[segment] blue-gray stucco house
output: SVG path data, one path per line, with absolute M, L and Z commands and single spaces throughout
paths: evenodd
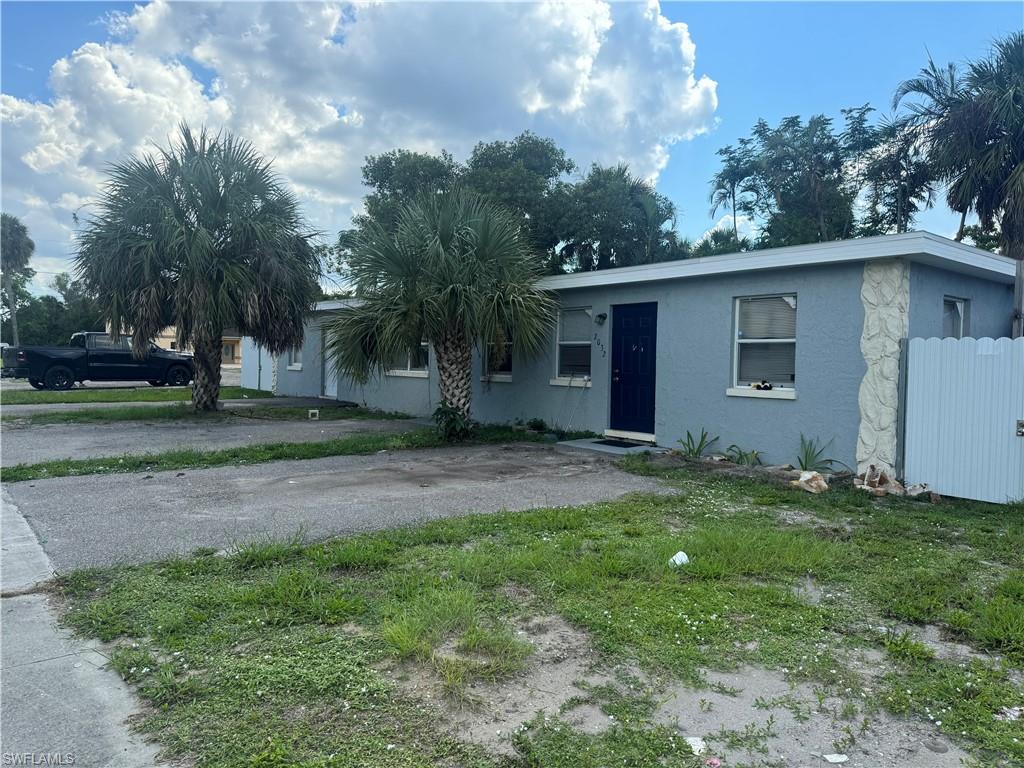
M 492 366 L 487 361 L 501 355 L 475 354 L 473 416 L 481 422 L 502 422 L 539 418 L 559 427 L 673 445 L 689 431 L 719 435 L 718 450 L 734 445 L 759 451 L 768 463 L 794 462 L 801 434 L 831 444 L 829 454 L 851 466 L 895 466 L 897 449 L 900 343 L 908 337 L 955 336 L 998 337 L 1010 334 L 1014 264 L 1010 259 L 927 233 L 908 233 L 549 277 L 541 285 L 557 293 L 562 311 L 546 352 L 530 360 L 511 359 Z M 324 361 L 321 322 L 346 302 L 322 302 L 308 322 L 304 348 L 273 361 L 246 340 L 243 350 L 243 385 L 272 389 L 281 395 L 318 395 L 421 416 L 430 415 L 439 402 L 437 373 L 428 349 L 397 363 L 395 369 L 363 386 L 337 376 Z

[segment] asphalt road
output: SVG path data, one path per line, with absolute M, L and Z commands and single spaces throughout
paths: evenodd
M 628 474 L 614 468 L 604 456 L 533 443 L 410 451 L 177 472 L 73 477 L 5 485 L 8 498 L 28 521 L 58 571 L 85 566 L 149 560 L 206 546 L 221 548 L 266 536 L 283 538 L 300 532 L 309 539 L 398 526 L 469 513 L 579 504 L 616 498 L 631 491 L 664 491 L 659 481 Z
M 115 381 L 111 382 L 87 382 L 83 385 L 76 385 L 74 390 L 86 389 L 90 390 L 120 388 L 151 388 L 147 381 Z M 240 386 L 241 365 L 221 367 L 221 386 Z M 26 379 L 4 379 L 0 387 L 6 391 L 28 390 L 33 389 Z
M 249 445 L 283 442 L 314 442 L 330 440 L 357 432 L 394 432 L 412 430 L 416 425 L 409 421 L 389 420 L 334 420 L 314 421 L 257 419 L 239 415 L 215 422 L 201 422 L 196 420 L 115 422 L 104 424 L 58 424 L 29 426 L 7 423 L 0 426 L 0 454 L 3 466 L 68 458 L 77 459 L 150 453 L 185 448 L 211 450 Z

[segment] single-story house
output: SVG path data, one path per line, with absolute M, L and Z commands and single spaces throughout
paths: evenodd
M 1014 264 L 1010 259 L 929 233 L 915 232 L 547 277 L 541 284 L 557 294 L 561 309 L 546 352 L 528 361 L 507 355 L 498 365 L 488 361 L 501 356 L 475 353 L 473 417 L 486 423 L 538 418 L 556 426 L 672 446 L 689 431 L 699 434 L 702 428 L 719 437 L 718 451 L 735 444 L 745 450 L 758 449 L 767 463 L 795 462 L 801 434 L 829 444 L 829 455 L 851 466 L 894 467 L 896 462 L 901 341 L 909 337 L 998 337 L 1010 334 Z M 308 322 L 305 345 L 274 361 L 243 341 L 243 385 L 272 389 L 280 395 L 323 396 L 421 416 L 429 416 L 439 403 L 438 376 L 429 347 L 408 355 L 386 374 L 363 386 L 341 377 L 324 361 L 321 322 L 346 302 L 322 302 Z

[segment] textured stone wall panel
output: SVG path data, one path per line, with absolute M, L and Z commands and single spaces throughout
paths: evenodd
M 857 470 L 862 473 L 871 464 L 892 474 L 895 468 L 897 441 L 900 342 L 908 334 L 910 289 L 909 268 L 901 259 L 865 262 L 861 298 L 864 309 L 864 320 L 860 346 L 867 368 L 859 390 L 860 425 L 857 444 Z

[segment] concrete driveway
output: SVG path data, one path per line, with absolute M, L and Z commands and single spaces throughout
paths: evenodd
M 308 539 L 398 526 L 469 513 L 579 504 L 616 498 L 631 491 L 663 491 L 661 483 L 617 470 L 604 456 L 535 444 L 514 444 L 407 451 L 178 472 L 72 477 L 5 485 L 6 499 L 25 516 L 58 571 L 85 566 L 149 560 L 206 546 L 221 548 L 263 536 L 286 537 L 301 531 Z
M 11 423 L 0 425 L 0 451 L 3 466 L 68 458 L 76 459 L 160 452 L 174 449 L 193 448 L 208 450 L 280 442 L 309 442 L 330 440 L 357 432 L 391 432 L 406 431 L 417 426 L 410 421 L 398 420 L 326 420 L 322 421 L 272 420 L 237 415 L 214 422 L 193 420 L 173 421 L 142 421 L 87 424 L 59 424 L 28 426 Z

